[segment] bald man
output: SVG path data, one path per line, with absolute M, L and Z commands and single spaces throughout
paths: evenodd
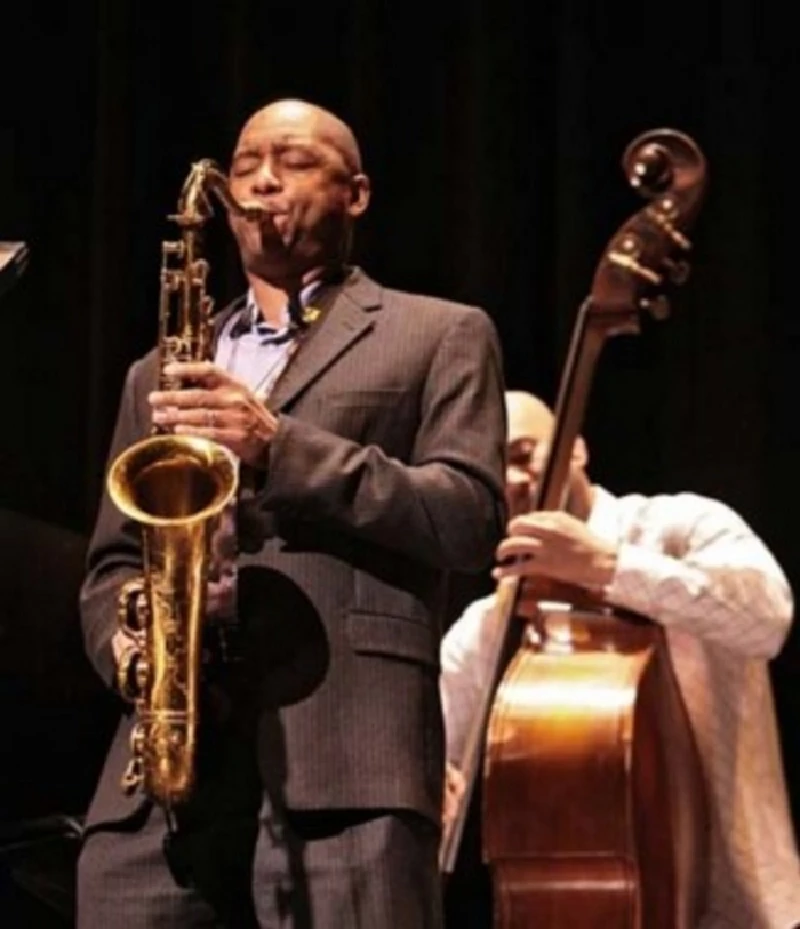
M 669 651 L 700 751 L 711 809 L 708 909 L 697 929 L 790 929 L 800 923 L 800 868 L 787 800 L 767 664 L 783 644 L 792 618 L 792 597 L 786 578 L 770 552 L 740 517 L 724 504 L 693 494 L 615 497 L 587 477 L 588 451 L 579 438 L 572 454 L 567 504 L 564 512 L 530 512 L 554 423 L 551 410 L 537 398 L 522 392 L 506 393 L 508 420 L 506 495 L 511 518 L 506 537 L 498 547 L 495 579 L 513 575 L 551 578 L 602 593 L 607 601 L 664 625 Z M 446 634 L 442 648 L 442 694 L 446 720 L 448 757 L 455 766 L 448 778 L 452 794 L 464 789 L 456 771 L 480 694 L 490 674 L 492 596 L 472 604 Z
M 238 504 L 224 519 L 213 551 L 228 567 L 211 578 L 205 634 L 213 660 L 205 670 L 196 794 L 175 810 L 170 831 L 164 811 L 139 789 L 127 797 L 119 786 L 130 756 L 131 713 L 124 715 L 91 805 L 79 868 L 78 925 L 81 929 L 224 926 L 293 929 L 436 929 L 442 924 L 437 862 L 444 759 L 438 668 L 443 591 L 449 571 L 488 568 L 505 521 L 503 490 L 504 415 L 501 361 L 496 335 L 487 315 L 476 308 L 387 289 L 349 263 L 353 227 L 369 206 L 370 186 L 352 130 L 333 114 L 301 100 L 280 100 L 254 113 L 239 133 L 230 164 L 230 192 L 243 205 L 260 207 L 263 221 L 230 217 L 248 286 L 247 293 L 218 315 L 214 361 L 181 361 L 166 369 L 179 390 L 157 391 L 158 361 L 154 352 L 132 364 L 124 390 L 109 459 L 149 433 L 152 426 L 213 439 L 233 452 L 240 465 Z M 102 678 L 113 687 L 117 668 L 142 644 L 115 627 L 119 586 L 143 568 L 140 532 L 104 495 L 91 544 L 81 603 L 86 650 Z M 221 630 L 238 633 L 240 661 L 227 662 L 215 644 Z

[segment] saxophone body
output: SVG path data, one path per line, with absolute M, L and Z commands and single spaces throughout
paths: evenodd
M 141 786 L 146 794 L 167 809 L 186 800 L 193 790 L 199 725 L 199 697 L 202 667 L 202 630 L 206 609 L 211 539 L 222 512 L 236 495 L 238 474 L 235 456 L 221 445 L 205 438 L 171 434 L 154 428 L 152 434 L 123 451 L 110 465 L 107 480 L 109 496 L 122 513 L 141 528 L 144 573 L 123 585 L 119 595 L 119 623 L 128 633 L 131 646 L 124 651 L 118 665 L 117 682 L 121 694 L 134 703 L 136 719 L 131 738 L 131 759 L 120 785 L 129 792 Z M 224 176 L 212 161 L 195 162 L 183 185 L 176 214 L 170 217 L 181 229 L 180 240 L 162 242 L 158 344 L 160 389 L 175 388 L 163 371 L 168 362 L 210 360 L 212 349 L 212 301 L 206 292 L 208 264 L 200 253 L 200 233 L 212 212 L 210 194 L 215 194 L 228 209 L 257 219 L 258 210 L 244 208 L 231 199 Z

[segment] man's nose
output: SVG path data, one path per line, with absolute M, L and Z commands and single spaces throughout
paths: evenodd
M 253 177 L 253 191 L 256 193 L 266 193 L 273 192 L 281 188 L 281 182 L 279 174 L 272 159 L 267 158 L 262 161 Z
M 531 454 L 527 466 L 528 473 L 531 480 L 536 480 L 541 477 L 546 467 L 549 455 L 549 449 L 545 447 L 537 447 Z

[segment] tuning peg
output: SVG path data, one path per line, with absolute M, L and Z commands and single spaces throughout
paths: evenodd
M 670 313 L 670 308 L 669 301 L 662 293 L 656 296 L 648 298 L 642 298 L 640 301 L 640 306 L 642 310 L 647 312 L 655 319 L 659 321 L 666 319 Z

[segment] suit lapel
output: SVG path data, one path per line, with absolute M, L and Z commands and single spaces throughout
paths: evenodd
M 331 365 L 372 327 L 373 321 L 370 314 L 381 306 L 381 290 L 379 286 L 356 268 L 342 285 L 321 296 L 319 304 L 323 312 L 323 318 L 307 335 L 268 399 L 268 406 L 275 411 L 283 410 L 323 374 Z

